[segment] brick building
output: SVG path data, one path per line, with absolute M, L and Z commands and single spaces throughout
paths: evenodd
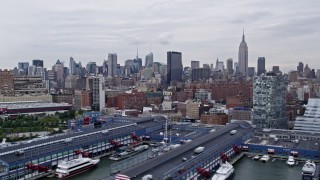
M 11 70 L 1 70 L 0 68 L 0 94 L 4 96 L 13 96 L 14 94 L 14 81 L 13 74 Z
M 202 114 L 200 118 L 201 122 L 205 124 L 210 124 L 225 125 L 228 121 L 228 115 L 224 113 L 219 113 L 215 114 Z
M 74 102 L 74 108 L 77 109 L 87 108 L 90 107 L 92 102 L 91 103 L 91 99 L 92 93 L 91 95 L 90 91 L 86 90 L 77 90 L 75 91 Z
M 135 109 L 142 110 L 144 106 L 146 106 L 147 101 L 146 94 L 141 92 L 132 92 L 134 93 L 129 93 L 119 94 L 117 97 L 117 105 L 119 109 Z
M 52 101 L 55 103 L 66 103 L 73 104 L 73 94 L 51 94 L 52 96 Z
M 214 100 L 222 101 L 226 101 L 227 97 L 234 97 L 239 95 L 242 97 L 241 101 L 248 106 L 251 106 L 252 102 L 253 92 L 253 86 L 251 81 L 247 82 L 230 82 L 222 81 L 220 82 L 215 82 L 211 84 L 205 83 L 190 83 L 186 84 L 185 89 L 190 91 L 190 90 L 194 92 L 201 89 L 211 92 L 211 98 Z

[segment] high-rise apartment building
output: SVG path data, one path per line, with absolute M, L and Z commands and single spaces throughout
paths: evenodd
M 183 65 L 182 64 L 182 56 L 181 52 L 179 52 L 169 51 L 171 52 L 167 52 L 167 83 L 169 86 L 172 81 L 176 81 L 181 82 L 182 80 Z
M 243 32 L 242 40 L 239 47 L 238 60 L 239 72 L 244 76 L 248 75 L 247 74 L 248 68 L 248 47 L 246 42 L 245 41 L 245 36 Z
M 145 62 L 145 67 L 148 68 L 152 67 L 153 63 L 153 54 L 151 51 L 150 53 L 146 55 Z
M 104 77 L 100 76 L 94 76 L 96 77 L 92 77 L 92 98 L 93 96 L 92 102 L 93 110 L 99 111 L 103 111 L 105 108 L 105 86 L 105 82 Z
M 108 56 L 108 76 L 113 77 L 117 75 L 117 54 L 115 53 L 109 53 Z
M 234 59 L 230 58 L 228 59 L 227 60 L 227 73 L 229 74 L 233 74 L 233 60 Z
M 272 73 L 268 73 L 264 75 L 254 77 L 253 86 L 253 124 L 260 128 L 269 128 L 286 129 L 288 125 L 286 114 L 286 103 L 285 101 L 287 84 L 284 77 L 280 75 L 276 75 Z
M 257 75 L 259 76 L 264 73 L 265 73 L 266 69 L 265 71 L 265 57 L 258 57 L 257 66 Z

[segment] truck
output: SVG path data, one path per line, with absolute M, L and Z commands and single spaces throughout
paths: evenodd
M 204 147 L 200 147 L 202 146 L 198 147 L 194 150 L 195 155 L 196 154 L 198 154 L 204 151 Z
M 231 130 L 230 133 L 230 135 L 233 135 L 237 133 L 237 130 Z

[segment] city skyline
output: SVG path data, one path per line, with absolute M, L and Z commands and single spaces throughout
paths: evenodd
M 214 1 L 133 1 L 120 1 L 114 2 L 96 1 L 92 2 L 72 1 L 64 2 L 64 7 L 59 3 L 32 1 L 26 2 L 17 0 L 3 3 L 0 9 L 0 21 L 2 25 L 0 36 L 2 40 L 0 56 L 3 68 L 11 69 L 21 62 L 30 62 L 34 59 L 43 59 L 46 67 L 52 67 L 58 58 L 67 64 L 71 55 L 76 62 L 81 61 L 83 65 L 93 60 L 100 66 L 107 57 L 108 53 L 116 52 L 118 56 L 118 63 L 123 65 L 125 60 L 134 58 L 137 47 L 140 55 L 144 60 L 145 55 L 152 51 L 154 55 L 154 62 L 166 62 L 166 51 L 177 51 L 182 52 L 183 56 L 182 62 L 184 66 L 190 66 L 190 60 L 200 60 L 200 66 L 205 63 L 209 64 L 215 63 L 216 57 L 225 62 L 229 58 L 233 58 L 234 62 L 238 62 L 238 48 L 242 33 L 242 28 L 245 28 L 246 41 L 250 49 L 248 61 L 248 66 L 256 67 L 258 57 L 266 57 L 266 69 L 271 70 L 272 66 L 280 66 L 280 70 L 286 72 L 290 70 L 296 70 L 297 63 L 301 61 L 313 68 L 318 69 L 317 61 L 320 56 L 317 50 L 319 42 L 313 40 L 320 38 L 316 21 L 319 17 L 319 1 L 308 1 L 308 3 L 298 1 L 266 2 L 244 1 L 228 1 L 220 4 Z

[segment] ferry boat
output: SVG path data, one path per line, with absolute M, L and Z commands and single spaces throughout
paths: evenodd
M 316 165 L 315 163 L 310 161 L 311 160 L 307 160 L 302 169 L 302 179 L 309 179 L 311 180 L 315 175 L 316 169 Z
M 138 146 L 134 148 L 125 150 L 125 151 L 113 154 L 109 159 L 111 160 L 115 160 L 116 161 L 124 159 L 139 153 L 140 152 L 145 150 L 149 148 L 149 146 L 147 145 L 141 145 L 139 146 Z
M 260 160 L 260 161 L 265 162 L 267 162 L 270 158 L 271 157 L 267 155 L 263 155 Z
M 226 161 L 226 162 L 222 164 L 218 170 L 217 170 L 215 174 L 212 178 L 211 180 L 225 180 L 229 177 L 231 176 L 234 171 L 234 168 L 231 164 Z
M 62 162 L 58 164 L 55 174 L 58 178 L 64 179 L 81 173 L 89 170 L 93 167 L 98 163 L 99 163 L 100 159 L 83 158 L 81 154 L 80 153 L 78 157 L 79 158 L 68 161 L 62 161 Z
M 287 161 L 286 162 L 287 165 L 291 166 L 295 165 L 295 161 L 293 156 L 289 156 Z

